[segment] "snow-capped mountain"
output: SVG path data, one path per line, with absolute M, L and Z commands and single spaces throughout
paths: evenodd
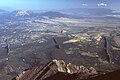
M 23 10 L 19 11 L 18 11 L 15 16 L 29 16 L 29 13 L 26 11 L 21 11 Z
M 26 11 L 22 10 L 15 10 L 17 11 L 13 11 L 12 14 L 17 17 L 22 17 L 31 15 Z

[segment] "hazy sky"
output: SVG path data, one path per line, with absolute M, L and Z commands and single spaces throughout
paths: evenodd
M 58 9 L 73 8 L 88 7 L 88 8 L 91 7 L 103 7 L 110 8 L 118 10 L 120 10 L 119 8 L 120 6 L 120 0 L 0 0 L 0 8 L 9 9 L 27 9 L 25 10 L 33 9 L 31 10 L 36 9 L 36 10 L 39 9 Z

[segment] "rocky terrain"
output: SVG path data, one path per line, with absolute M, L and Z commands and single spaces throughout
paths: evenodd
M 34 68 L 30 70 L 25 71 L 20 74 L 16 77 L 11 80 L 119 80 L 119 76 L 120 72 L 118 69 L 118 71 L 110 72 L 104 72 L 96 71 L 95 68 L 92 67 L 88 68 L 87 68 L 83 66 L 77 66 L 70 63 L 66 64 L 63 60 L 54 60 L 50 62 L 43 66 L 39 66 Z
M 55 79 L 62 80 L 74 80 L 81 79 L 85 79 L 90 76 L 91 76 L 91 77 L 96 75 L 100 73 L 98 72 L 92 67 L 88 68 L 88 69 L 83 66 L 79 66 L 73 65 L 70 63 L 66 64 L 63 60 L 54 60 L 48 63 L 42 67 L 38 67 L 34 68 L 31 70 L 24 71 L 23 73 L 18 75 L 18 76 L 13 79 L 14 80 L 57 80 Z
M 67 63 L 69 63 L 74 64 L 79 66 L 84 65 L 86 68 L 93 67 L 98 71 L 105 71 L 109 72 L 120 69 L 120 18 L 118 17 L 114 17 L 114 15 L 118 15 L 119 17 L 119 13 L 115 13 L 118 11 L 116 11 L 108 9 L 99 8 L 101 9 L 77 9 L 62 11 L 36 11 L 28 10 L 30 11 L 16 10 L 11 12 L 3 10 L 0 10 L 0 79 L 6 80 L 10 80 L 18 74 L 22 73 L 23 71 L 27 69 L 31 69 L 37 66 L 42 66 L 55 59 L 59 60 L 63 60 Z M 103 14 L 99 12 L 104 12 L 104 14 Z M 79 13 L 81 14 L 76 14 Z

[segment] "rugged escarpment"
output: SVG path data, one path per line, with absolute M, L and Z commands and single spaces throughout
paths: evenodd
M 87 79 L 89 77 L 93 77 L 97 75 L 100 75 L 100 73 L 96 71 L 93 67 L 87 68 L 83 66 L 79 66 L 73 65 L 70 63 L 66 64 L 63 60 L 54 60 L 48 63 L 42 67 L 36 67 L 30 70 L 24 71 L 24 72 L 20 74 L 16 77 L 13 79 L 11 80 L 72 80 Z

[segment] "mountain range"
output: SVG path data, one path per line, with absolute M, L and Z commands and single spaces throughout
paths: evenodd
M 50 10 L 52 11 L 45 10 L 47 11 L 43 10 L 45 11 L 37 10 L 30 10 L 26 11 L 22 10 L 16 10 L 11 12 L 4 10 L 1 9 L 0 12 L 0 16 L 3 12 L 3 14 L 8 14 L 8 15 L 12 14 L 12 16 L 16 16 L 17 14 L 17 17 L 20 16 L 18 17 L 22 16 L 22 17 L 27 15 L 27 16 L 31 17 L 32 15 L 32 17 L 39 16 L 46 16 L 51 18 L 52 16 L 52 18 L 55 17 L 72 17 L 76 18 L 87 17 L 119 17 L 120 13 L 117 13 L 120 11 L 110 10 L 112 9 L 100 8 L 76 8 L 72 9 L 60 10 L 52 10 L 54 11 Z

